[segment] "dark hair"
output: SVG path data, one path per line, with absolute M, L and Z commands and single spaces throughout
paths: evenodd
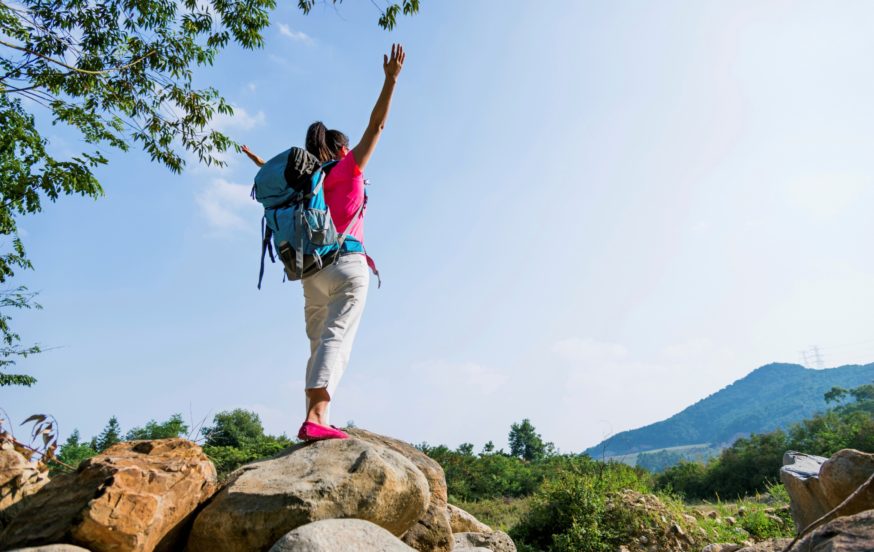
M 316 121 L 310 125 L 307 131 L 305 144 L 306 150 L 318 158 L 321 162 L 325 162 L 334 159 L 343 147 L 348 147 L 349 143 L 348 137 L 340 131 L 327 128 L 321 121 Z

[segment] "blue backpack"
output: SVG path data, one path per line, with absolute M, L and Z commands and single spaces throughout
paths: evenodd
M 347 228 L 341 233 L 337 232 L 324 197 L 323 183 L 327 174 L 337 161 L 322 163 L 314 156 L 302 148 L 291 148 L 268 160 L 256 175 L 251 196 L 264 206 L 264 215 L 262 219 L 262 249 L 258 288 L 263 280 L 265 255 L 269 252 L 271 261 L 275 262 L 274 247 L 283 263 L 286 277 L 290 280 L 298 280 L 315 273 L 334 261 L 343 252 L 363 252 L 363 245 L 347 233 L 364 210 L 365 200 Z

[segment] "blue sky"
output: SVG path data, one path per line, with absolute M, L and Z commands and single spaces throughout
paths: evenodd
M 376 27 L 377 11 L 369 2 L 349 2 L 304 16 L 288 5 L 276 10 L 262 51 L 228 50 L 198 80 L 218 88 L 238 110 L 215 125 L 265 158 L 302 141 L 307 124 L 318 118 L 358 139 L 382 82 L 381 56 L 395 40 L 409 51 L 385 134 L 366 174 L 371 181 L 366 241 L 384 276 L 383 288 L 372 287 L 349 369 L 337 392 L 332 418 L 416 442 L 504 444 L 510 424 L 526 417 L 563 451 L 579 451 L 609 434 L 663 419 L 770 361 L 800 362 L 800 351 L 818 344 L 826 366 L 874 361 L 874 258 L 871 254 L 874 97 L 870 3 L 762 1 L 714 2 L 566 2 L 555 6 L 518 2 L 423 2 L 421 13 L 389 34 Z M 195 422 L 235 406 L 256 410 L 270 432 L 294 434 L 302 418 L 306 344 L 299 284 L 283 283 L 275 264 L 257 292 L 260 208 L 247 196 L 255 166 L 233 154 L 226 169 L 190 166 L 181 177 L 150 163 L 144 154 L 113 152 L 101 176 L 107 196 L 96 201 L 68 197 L 19 222 L 36 269 L 18 280 L 39 292 L 44 311 L 16 314 L 15 323 L 23 338 L 53 349 L 19 364 L 41 381 L 31 389 L 4 388 L 0 402 L 15 420 L 37 411 L 55 414 L 65 435 L 75 427 L 90 437 L 115 414 L 125 429 L 178 412 Z M 77 152 L 77 136 L 59 127 L 46 127 L 55 152 Z

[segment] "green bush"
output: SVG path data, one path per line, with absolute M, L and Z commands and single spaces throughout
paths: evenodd
M 623 464 L 592 462 L 582 469 L 563 469 L 544 481 L 542 487 L 532 496 L 529 513 L 511 531 L 511 535 L 516 541 L 538 550 L 549 550 L 555 552 L 573 551 L 612 552 L 622 541 L 630 526 L 627 519 L 620 519 L 619 510 L 608 508 L 608 495 L 628 489 L 644 493 L 650 491 L 649 475 L 642 471 Z

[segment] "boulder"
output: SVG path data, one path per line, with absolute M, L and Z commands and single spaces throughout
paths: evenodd
M 792 451 L 784 453 L 783 466 L 780 471 L 780 478 L 790 496 L 792 517 L 799 531 L 829 511 L 828 501 L 820 483 L 819 474 L 821 466 L 826 460 L 825 458 Z
M 796 544 L 793 550 L 808 552 L 871 552 L 874 548 L 874 510 L 869 510 L 850 516 L 841 517 L 817 529 Z
M 216 470 L 198 445 L 184 439 L 122 442 L 81 464 L 76 472 L 55 477 L 37 493 L 23 499 L 16 515 L 0 534 L 0 549 L 61 543 L 79 544 L 95 552 L 178 550 L 190 516 L 216 489 Z
M 836 453 L 823 463 L 819 475 L 820 483 L 830 509 L 837 507 L 841 503 L 874 474 L 874 454 L 861 452 L 853 449 L 844 449 Z M 860 502 L 854 511 L 845 511 L 843 515 L 854 514 L 869 509 L 874 509 L 874 502 Z
M 470 552 L 471 549 L 484 548 L 493 552 L 516 552 L 516 548 L 511 538 L 506 533 L 499 531 L 493 531 L 488 533 L 472 532 L 465 532 L 453 534 L 455 550 L 459 552 L 464 551 Z
M 791 538 L 778 538 L 776 539 L 771 539 L 754 544 L 754 545 L 742 548 L 737 552 L 782 552 L 792 540 Z
M 318 441 L 297 445 L 272 458 L 243 466 L 231 475 L 228 483 L 196 518 L 188 543 L 189 552 L 254 551 L 267 550 L 286 533 L 311 522 L 337 518 L 355 518 L 370 521 L 399 536 L 409 530 L 428 508 L 430 491 L 426 478 L 411 461 L 389 448 L 356 439 Z
M 271 547 L 269 552 L 336 552 L 343 551 L 370 552 L 410 552 L 414 550 L 388 531 L 368 521 L 357 519 L 327 519 L 303 525 L 288 533 Z
M 449 552 L 452 548 L 452 530 L 450 524 L 450 515 L 447 509 L 447 488 L 444 471 L 438 463 L 421 451 L 407 443 L 358 428 L 349 428 L 347 431 L 350 436 L 374 444 L 384 446 L 400 454 L 409 460 L 424 474 L 430 489 L 430 497 L 428 509 L 402 537 L 403 542 L 421 552 Z
M 11 442 L 3 441 L 0 445 L 0 528 L 4 522 L 12 517 L 14 509 L 9 508 L 26 497 L 35 493 L 49 482 L 47 469 L 34 463 L 17 451 Z
M 480 521 L 472 515 L 460 508 L 453 505 L 449 504 L 448 509 L 450 524 L 452 533 L 474 532 L 481 533 L 486 533 L 494 531 L 490 527 Z
M 52 544 L 48 545 L 34 547 L 20 548 L 9 551 L 10 552 L 89 552 L 88 549 L 82 548 L 78 546 L 66 544 Z
M 701 552 L 736 552 L 742 548 L 742 545 L 735 544 L 731 543 L 713 543 L 715 544 L 710 544 L 704 547 Z

